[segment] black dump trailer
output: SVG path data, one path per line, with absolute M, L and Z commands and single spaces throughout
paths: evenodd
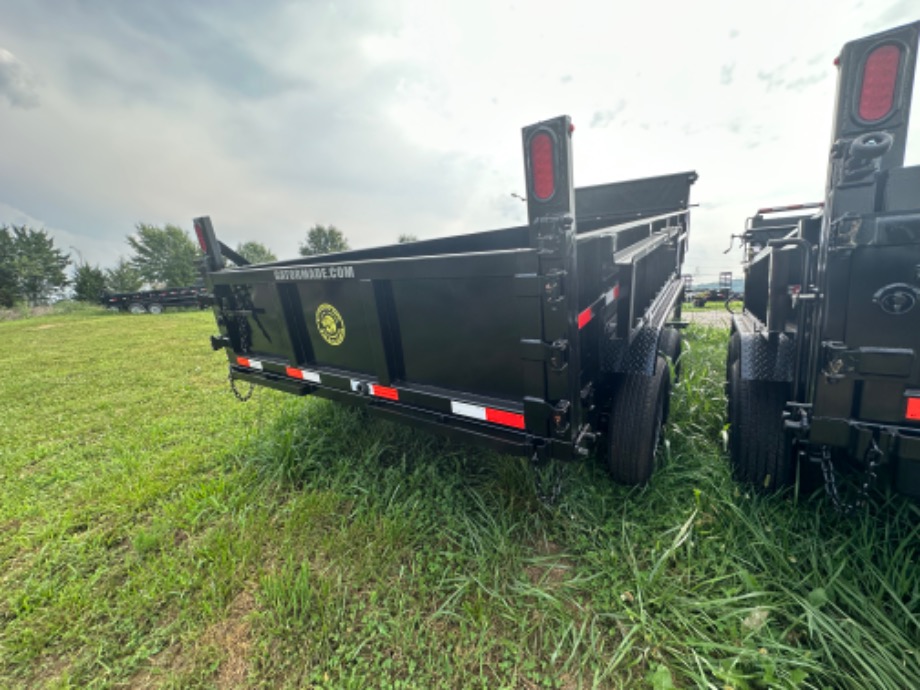
M 845 502 L 860 501 L 873 485 L 890 486 L 903 493 L 920 497 L 920 166 L 903 166 L 920 21 L 846 44 L 838 58 L 839 82 L 825 199 L 821 203 L 763 209 L 750 219 L 742 236 L 745 250 L 744 311 L 734 315 L 727 359 L 731 460 L 737 478 L 768 490 L 793 484 L 797 475 L 821 477 L 834 500 L 842 502 L 837 476 L 849 469 L 847 485 L 856 491 Z
M 206 278 L 219 331 L 211 340 L 213 348 L 227 353 L 231 380 L 363 406 L 376 415 L 537 460 L 586 456 L 597 440 L 606 439 L 608 465 L 615 479 L 627 483 L 645 483 L 651 475 L 661 427 L 668 410 L 671 368 L 661 351 L 676 359 L 680 346 L 680 332 L 670 325 L 679 315 L 683 286 L 680 271 L 687 245 L 689 222 L 688 200 L 694 172 L 575 189 L 573 185 L 570 118 L 564 116 L 523 128 L 528 225 L 464 235 L 248 266 L 216 237 L 209 217 L 195 218 L 194 227 L 206 259 Z
M 209 302 L 207 288 L 200 286 L 194 286 L 125 293 L 103 293 L 99 300 L 101 304 L 112 310 L 140 314 L 147 312 L 154 314 L 160 314 L 168 307 L 201 307 Z

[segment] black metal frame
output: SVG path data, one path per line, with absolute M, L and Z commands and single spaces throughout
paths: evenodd
M 879 295 L 888 291 L 894 302 L 920 301 L 920 176 L 920 166 L 904 168 L 904 156 L 920 21 L 846 44 L 841 54 L 837 108 L 824 203 L 763 210 L 749 220 L 742 238 L 745 246 L 745 310 L 733 317 L 732 331 L 739 341 L 742 379 L 789 382 L 792 397 L 787 404 L 785 424 L 791 448 L 802 458 L 825 462 L 833 456 L 874 475 L 879 462 L 886 466 L 896 489 L 920 497 L 920 421 L 906 418 L 906 399 L 920 394 L 920 308 L 885 314 Z M 891 44 L 902 50 L 890 113 L 875 123 L 862 120 L 857 111 L 865 63 L 874 49 Z
M 662 327 L 680 307 L 683 285 L 680 275 L 689 229 L 689 189 L 697 177 L 693 172 L 575 190 L 572 184 L 571 122 L 565 116 L 526 126 L 523 134 L 529 225 L 467 235 L 254 265 L 225 267 L 226 247 L 218 241 L 209 217 L 196 218 L 195 229 L 205 254 L 205 278 L 214 295 L 214 313 L 221 335 L 212 338 L 212 345 L 227 352 L 232 378 L 300 395 L 311 394 L 366 407 L 372 412 L 513 453 L 567 459 L 587 454 L 608 406 L 618 373 L 652 374 Z M 350 355 L 323 344 L 310 320 L 313 307 L 331 294 L 349 315 L 341 318 L 344 340 L 352 323 L 358 326 Z M 539 171 L 553 180 L 553 193 L 541 201 L 534 193 L 534 164 L 529 150 L 533 138 L 542 134 L 550 138 L 552 169 Z M 455 412 L 458 405 L 498 411 L 507 422 L 464 417 Z M 451 340 L 436 332 L 431 322 L 450 332 Z M 575 211 L 580 199 L 588 209 L 585 217 Z M 308 369 L 310 381 L 291 378 Z

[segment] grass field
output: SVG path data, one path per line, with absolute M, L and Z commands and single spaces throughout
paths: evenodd
M 207 312 L 132 317 L 87 310 L 0 323 L 0 666 L 0 687 L 577 688 L 581 687 L 846 688 L 910 688 L 920 679 L 920 509 L 894 497 L 843 519 L 820 496 L 756 498 L 734 486 L 717 442 L 723 421 L 722 383 L 724 331 L 690 330 L 682 384 L 676 388 L 665 468 L 641 491 L 611 485 L 594 461 L 563 466 L 563 494 L 553 507 L 537 500 L 530 465 L 368 418 L 350 408 L 259 390 L 248 404 L 237 403 L 227 388 L 225 357 L 208 346 L 214 318 Z

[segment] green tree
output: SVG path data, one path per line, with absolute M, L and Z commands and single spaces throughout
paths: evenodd
M 131 262 L 138 271 L 143 279 L 153 285 L 165 287 L 182 287 L 194 284 L 198 276 L 197 261 L 200 253 L 197 245 L 182 228 L 168 223 L 163 229 L 153 225 L 139 223 L 136 227 L 136 234 L 128 236 L 127 240 L 134 252 Z
M 106 289 L 110 292 L 115 293 L 129 293 L 139 291 L 143 284 L 143 280 L 139 272 L 131 263 L 120 257 L 117 264 L 114 268 L 106 269 L 105 274 Z
M 415 242 L 419 241 L 419 237 L 413 234 L 403 233 L 398 236 L 398 243 L 408 243 Z
M 277 261 L 277 256 L 262 243 L 255 241 L 244 242 L 237 245 L 236 252 L 252 263 L 263 263 Z
M 73 281 L 74 295 L 75 300 L 94 303 L 98 302 L 101 295 L 104 292 L 106 284 L 106 277 L 104 272 L 97 266 L 93 266 L 82 261 L 76 268 Z
M 0 231 L 0 307 L 13 308 L 18 296 L 18 292 L 14 267 L 14 249 L 12 234 L 6 226 L 1 226 Z
M 6 237 L 0 243 L 4 260 L 3 279 L 7 284 L 6 290 L 13 290 L 16 299 L 22 299 L 33 305 L 45 303 L 68 284 L 67 276 L 65 270 L 70 263 L 70 257 L 54 246 L 54 241 L 45 230 L 38 230 L 25 226 L 0 226 L 0 233 Z
M 318 224 L 308 230 L 306 242 L 300 245 L 299 249 L 301 256 L 310 256 L 326 254 L 348 250 L 350 246 L 343 233 L 334 226 L 325 226 Z

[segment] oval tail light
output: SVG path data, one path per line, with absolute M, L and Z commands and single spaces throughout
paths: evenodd
M 868 123 L 877 122 L 887 117 L 894 109 L 896 90 L 901 60 L 901 49 L 895 44 L 885 44 L 874 49 L 867 57 L 864 65 L 862 83 L 859 95 L 858 111 L 859 118 Z
M 555 190 L 555 176 L 554 143 L 552 138 L 547 132 L 543 131 L 533 136 L 530 142 L 530 154 L 533 185 L 533 196 L 540 201 L 546 201 L 553 197 Z

